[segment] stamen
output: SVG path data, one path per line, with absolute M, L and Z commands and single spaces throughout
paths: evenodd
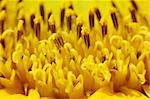
M 87 47 L 89 48 L 90 47 L 90 43 L 89 34 L 85 34 L 84 36 L 84 40 Z
M 113 2 L 115 1 L 111 1 L 112 6 L 115 8 L 117 8 L 115 3 Z
M 104 63 L 106 59 L 106 57 L 104 56 L 101 57 L 101 62 Z
M 118 70 L 118 66 L 117 68 L 116 64 L 113 68 L 114 70 Z
M 82 26 L 83 26 L 82 23 L 78 23 L 77 26 L 77 34 L 78 40 L 81 36 L 81 34 Z
M 2 11 L 6 11 L 7 13 L 7 0 L 2 0 L 4 1 L 0 2 L 0 10 Z
M 6 57 L 0 57 L 0 61 L 3 61 L 1 62 L 6 63 L 7 59 Z
M 137 59 L 141 56 L 141 52 L 139 50 L 137 53 Z
M 90 46 L 90 39 L 88 31 L 86 27 L 82 27 L 82 33 L 84 37 L 84 41 L 87 47 L 89 48 Z
M 4 39 L 0 39 L 0 43 L 1 43 L 4 49 L 5 49 L 5 40 Z
M 48 21 L 51 16 L 52 14 L 51 10 L 48 14 Z
M 38 18 L 34 20 L 35 25 L 34 30 L 36 34 L 36 36 L 38 39 L 39 41 L 40 39 L 40 30 L 41 28 L 39 19 Z
M 107 33 L 107 24 L 105 23 L 103 23 L 102 28 L 102 32 L 103 38 Z
M 118 16 L 123 17 L 121 13 L 116 5 L 114 1 L 111 1 L 112 6 L 116 9 L 116 12 L 120 15 Z
M 6 13 L 5 11 L 1 11 L 0 14 L 0 33 L 3 33 L 4 31 L 4 26 Z
M 64 23 L 65 12 L 65 8 L 61 9 L 61 19 L 60 17 L 61 25 L 61 29 L 63 27 Z
M 149 28 L 149 23 L 146 17 L 144 16 L 143 15 L 143 19 L 147 27 L 148 26 Z
M 94 14 L 90 9 L 89 16 L 89 20 L 90 28 L 92 29 L 94 26 Z
M 32 71 L 32 68 L 33 62 L 28 69 L 28 71 Z
M 17 37 L 17 41 L 20 40 L 23 34 L 23 31 L 19 30 L 18 31 L 17 35 L 18 33 Z
M 5 78 L 5 77 L 2 73 L 0 76 L 1 78 Z
M 38 24 L 35 24 L 35 32 L 38 39 L 40 39 L 40 23 L 36 23 Z
M 23 28 L 24 21 L 23 20 L 19 20 L 17 30 L 18 30 L 17 33 L 17 41 L 20 40 L 23 34 L 23 30 L 24 26 Z
M 7 10 L 6 6 L 5 6 L 1 8 L 1 10 L 6 11 Z
M 136 11 L 137 9 L 138 11 L 138 7 L 135 1 L 134 0 L 130 0 L 132 5 Z
M 17 4 L 18 3 L 20 3 L 24 0 L 18 0 Z
M 44 5 L 42 4 L 40 4 L 40 13 L 44 22 L 45 22 L 45 16 Z
M 49 25 L 49 29 L 52 33 L 56 33 L 56 28 L 55 24 L 51 24 Z
M 33 14 L 30 16 L 30 20 L 31 28 L 34 29 L 34 23 L 35 15 Z
M 101 18 L 101 14 L 98 8 L 95 8 L 95 12 L 98 19 L 99 22 Z
M 73 10 L 74 8 L 72 4 L 73 3 L 71 3 L 68 8 Z
M 57 48 L 60 49 L 62 46 L 63 48 L 64 42 L 62 36 L 59 35 L 58 34 L 54 40 L 54 42 Z
M 48 27 L 48 31 L 49 29 L 52 33 L 56 33 L 56 28 L 54 18 L 52 14 L 48 21 L 49 22 Z
M 52 58 L 51 56 L 50 60 L 50 64 L 56 64 L 56 62 L 55 58 Z
M 67 21 L 67 25 L 69 32 L 72 28 L 72 10 L 70 10 L 68 9 L 66 21 Z
M 112 14 L 111 12 L 111 17 L 113 21 L 113 24 L 117 31 L 118 27 L 118 22 L 115 12 L 113 12 Z
M 25 31 L 26 26 L 26 23 L 24 15 L 21 19 L 23 22 L 23 26 Z
M 134 9 L 132 9 L 131 11 L 130 9 L 131 17 L 133 22 L 137 22 L 136 13 Z
M 21 39 L 23 34 L 23 30 L 24 26 L 23 28 L 24 24 L 23 26 L 24 22 L 23 20 L 19 20 L 18 24 L 18 28 L 16 29 L 18 29 L 17 34 L 17 41 Z
M 3 33 L 4 31 L 4 22 L 6 21 L 2 20 L 0 22 L 0 33 Z
M 17 69 L 16 62 L 15 64 L 12 60 L 12 64 L 11 68 L 15 70 Z

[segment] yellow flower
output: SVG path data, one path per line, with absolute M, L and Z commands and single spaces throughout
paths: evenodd
M 150 1 L 146 0 L 141 1 L 135 0 L 123 0 L 125 1 L 109 0 L 104 1 L 102 0 L 67 0 L 63 1 L 47 0 L 33 0 L 29 2 L 28 0 L 0 0 L 0 98 L 8 99 L 13 98 L 34 99 L 55 99 L 59 98 L 76 99 L 97 99 L 102 98 L 107 99 L 111 98 L 118 99 L 122 98 L 127 99 L 146 99 L 150 98 L 150 31 L 149 9 Z

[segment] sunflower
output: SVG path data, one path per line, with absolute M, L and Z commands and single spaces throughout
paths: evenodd
M 29 98 L 30 99 L 55 99 L 59 98 L 64 99 L 78 99 L 82 98 L 97 99 L 101 98 L 110 99 L 108 98 L 118 99 L 122 98 L 125 99 L 129 98 L 144 99 L 150 98 L 150 22 L 149 18 L 150 16 L 148 6 L 150 5 L 150 1 L 146 0 L 121 0 L 123 1 L 114 0 L 55 0 L 0 0 L 0 98 L 7 99 L 13 98 L 16 99 L 22 98 L 23 99 Z

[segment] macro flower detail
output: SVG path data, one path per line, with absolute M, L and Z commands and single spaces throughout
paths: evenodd
M 121 0 L 123 1 L 115 0 L 64 0 L 66 1 L 57 0 L 0 0 L 0 98 L 5 99 L 11 99 L 9 98 L 17 99 L 21 98 L 26 99 L 60 99 L 97 99 L 102 98 L 107 99 L 111 98 L 120 99 L 120 98 L 127 99 L 127 98 L 146 99 L 150 98 L 150 18 L 148 6 L 150 5 L 150 0 Z

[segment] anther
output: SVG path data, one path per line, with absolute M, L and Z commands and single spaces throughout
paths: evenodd
M 81 37 L 82 25 L 83 27 L 82 23 L 78 23 L 77 26 L 77 38 L 79 39 Z
M 6 57 L 0 57 L 0 61 L 3 61 L 1 62 L 6 63 L 7 59 Z
M 32 14 L 30 17 L 30 24 L 32 29 L 34 29 L 34 24 L 35 14 Z
M 137 55 L 137 59 L 141 56 L 141 52 L 139 50 L 136 55 Z
M 20 40 L 23 34 L 23 31 L 19 30 L 18 29 L 17 37 L 17 41 Z
M 40 23 L 36 23 L 35 26 L 35 32 L 38 39 L 40 39 Z
M 89 13 L 89 20 L 90 28 L 92 29 L 94 26 L 94 14 L 91 10 Z
M 101 14 L 98 8 L 95 8 L 95 13 L 98 19 L 99 22 L 101 18 Z
M 131 11 L 130 9 L 131 17 L 133 22 L 137 22 L 136 13 L 136 12 L 133 8 Z
M 107 25 L 108 24 L 104 23 L 102 25 L 102 32 L 103 38 L 107 33 Z
M 24 21 L 23 20 L 19 20 L 18 25 L 17 38 L 17 40 L 20 40 L 22 38 L 23 32 L 23 30 L 24 26 L 23 28 Z
M 63 27 L 64 23 L 65 12 L 65 8 L 62 8 L 61 11 L 61 15 L 60 19 L 61 23 L 61 29 Z
M 55 58 L 50 58 L 50 64 L 56 64 L 56 62 Z
M 84 40 L 87 47 L 89 48 L 90 46 L 90 41 L 89 34 L 85 34 L 84 36 Z
M 47 20 L 48 18 L 48 21 L 51 16 L 52 14 L 51 10 L 48 14 Z
M 45 22 L 45 16 L 44 5 L 42 4 L 40 4 L 40 15 L 41 15 L 44 22 Z
M 113 12 L 112 14 L 111 12 L 111 17 L 113 21 L 113 24 L 117 31 L 118 27 L 118 22 L 115 12 Z
M 115 1 L 111 1 L 112 6 L 115 8 L 117 8 L 115 3 L 113 2 Z
M 35 22 L 34 30 L 36 34 L 36 36 L 40 41 L 40 30 L 41 28 L 40 23 L 38 19 L 36 20 L 37 19 L 34 20 Z
M 116 64 L 113 68 L 114 70 L 118 70 L 118 66 L 117 68 Z
M 122 15 L 115 3 L 114 1 L 111 1 L 112 6 L 115 8 L 117 13 L 118 13 L 121 18 L 122 16 Z
M 17 4 L 18 3 L 20 3 L 24 0 L 18 0 Z
M 2 73 L 0 76 L 1 78 L 5 78 L 5 77 Z
M 60 49 L 62 46 L 63 48 L 64 42 L 62 36 L 59 35 L 58 34 L 54 40 L 54 42 L 57 48 Z
M 6 11 L 7 10 L 6 6 L 5 6 L 0 9 Z
M 134 0 L 130 0 L 131 3 L 135 10 L 138 10 L 138 7 L 135 1 Z
M 1 8 L 0 6 L 1 10 L 0 8 L 1 11 L 6 11 L 7 13 L 7 2 L 8 1 L 4 0 L 1 2 Z
M 6 21 L 2 20 L 0 22 L 0 33 L 3 33 L 4 31 L 4 22 Z
M 48 23 L 48 31 L 49 29 L 52 33 L 56 33 L 56 28 L 54 19 L 53 15 L 51 15 L 48 21 L 49 25 Z
M 68 9 L 66 20 L 67 21 L 67 25 L 69 32 L 72 28 L 72 10 Z
M 104 63 L 106 59 L 106 57 L 104 56 L 101 57 L 101 62 Z
M 74 8 L 72 4 L 73 3 L 71 3 L 68 8 L 73 10 Z
M 84 39 L 84 41 L 87 47 L 89 48 L 90 46 L 90 39 L 88 31 L 86 27 L 82 27 L 82 32 Z
M 72 28 L 72 16 L 71 15 L 67 17 L 67 22 L 68 30 L 71 30 Z
M 6 15 L 5 11 L 1 11 L 0 14 L 0 33 L 3 33 L 4 31 L 4 29 L 5 17 L 6 16 L 5 13 Z
M 4 39 L 0 39 L 0 43 L 1 43 L 4 49 L 5 49 L 5 40 Z
M 12 60 L 12 64 L 11 68 L 15 70 L 17 69 L 16 62 L 15 64 Z

